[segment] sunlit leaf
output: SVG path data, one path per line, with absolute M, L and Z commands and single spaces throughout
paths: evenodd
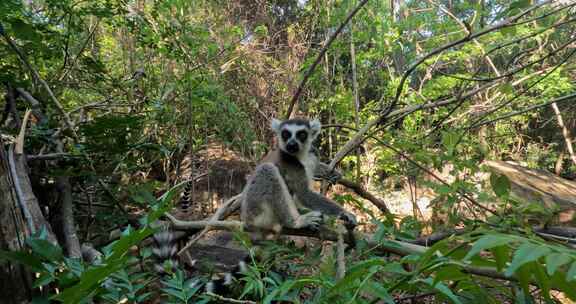
M 530 262 L 535 261 L 549 253 L 551 251 L 548 247 L 530 243 L 523 243 L 517 250 L 514 254 L 513 260 L 508 268 L 505 273 L 506 276 L 512 276 L 516 271 L 520 267 Z
M 547 255 L 545 259 L 546 265 L 547 274 L 551 276 L 552 275 L 557 271 L 558 267 L 559 267 L 572 261 L 572 258 L 568 255 L 561 253 L 554 253 Z
M 510 238 L 504 235 L 497 235 L 489 234 L 491 235 L 486 235 L 477 240 L 472 247 L 464 259 L 464 260 L 468 260 L 479 253 L 483 250 L 485 250 L 496 247 L 509 244 L 513 241 Z
M 493 190 L 498 197 L 504 197 L 508 195 L 511 187 L 509 179 L 504 175 L 497 174 L 493 173 L 490 178 L 490 183 Z

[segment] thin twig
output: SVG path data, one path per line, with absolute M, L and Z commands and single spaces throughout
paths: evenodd
M 337 236 L 337 242 L 336 246 L 337 254 L 337 265 L 336 280 L 340 280 L 344 278 L 346 273 L 345 254 L 344 234 L 346 233 L 346 229 L 342 223 L 338 223 L 337 230 L 336 228 Z
M 224 297 L 220 295 L 216 294 L 212 292 L 206 292 L 206 295 L 213 297 L 219 300 L 220 301 L 229 302 L 227 303 L 246 304 L 256 304 L 258 303 L 253 301 L 247 300 L 241 300 L 230 298 Z
M 39 74 L 33 66 L 29 62 L 24 55 L 8 35 L 8 34 L 1 30 L 0 29 L 0 33 L 13 51 L 16 53 L 19 58 L 29 70 L 37 81 L 39 81 L 46 91 L 59 112 L 62 116 L 67 127 L 71 132 L 75 138 L 79 138 L 75 130 L 74 125 L 68 114 L 65 111 L 63 107 L 55 96 L 53 92 L 45 80 L 42 79 Z
M 37 161 L 56 160 L 66 158 L 80 157 L 81 156 L 76 156 L 69 153 L 46 153 L 48 154 L 32 155 L 27 155 L 27 160 L 30 161 Z
M 558 123 L 559 127 L 562 129 L 562 133 L 565 141 L 566 147 L 567 150 L 573 163 L 576 165 L 576 156 L 573 149 L 571 136 L 570 132 L 564 123 L 561 113 L 556 103 L 552 103 L 551 105 L 556 116 Z
M 358 183 L 342 178 L 337 181 L 337 183 L 353 191 L 358 195 L 363 198 L 369 201 L 377 207 L 381 211 L 386 214 L 390 214 L 391 213 L 385 202 L 372 194 L 365 189 Z
M 286 118 L 290 118 L 292 115 L 295 106 L 308 80 L 313 73 L 316 67 L 321 61 L 330 46 L 338 35 L 344 28 L 349 22 L 368 1 L 369 0 L 363 0 L 350 12 L 346 18 L 340 25 L 336 31 L 331 35 L 322 48 L 316 58 L 316 59 L 310 67 L 304 76 L 291 100 L 286 116 Z
M 213 215 L 208 222 L 213 222 L 220 221 L 224 215 L 228 213 L 228 211 L 240 198 L 242 194 L 238 194 L 225 202 Z M 194 244 L 208 232 L 210 231 L 210 226 L 206 226 L 205 228 L 186 244 L 178 253 L 178 255 L 182 255 L 188 248 Z M 172 215 L 167 214 L 168 217 Z
M 532 83 L 528 85 L 519 92 L 517 93 L 511 98 L 497 106 L 487 111 L 479 118 L 471 123 L 466 129 L 471 129 L 475 128 L 481 124 L 483 119 L 487 116 L 503 108 L 525 94 L 538 84 L 554 73 L 558 69 L 565 63 L 575 54 L 576 54 L 576 50 L 574 50 L 564 58 L 556 65 L 549 71 L 544 75 Z M 512 85 L 515 86 L 514 82 Z
M 335 155 L 329 165 L 330 169 L 334 169 L 339 162 L 349 153 L 355 149 L 359 145 L 366 140 L 368 131 L 381 122 L 382 117 L 378 117 L 370 121 L 359 130 L 357 132 Z M 410 114 L 421 110 L 441 107 L 451 104 L 459 100 L 455 97 L 451 97 L 446 99 L 433 102 L 428 102 L 421 104 L 406 107 L 390 112 L 388 117 L 393 117 L 398 116 L 399 119 Z M 466 99 L 471 97 L 482 91 L 490 88 L 496 85 L 497 81 L 493 83 L 487 83 L 479 87 L 469 91 L 460 96 L 461 99 Z M 396 120 L 388 121 L 387 125 L 396 121 Z
M 451 185 L 439 177 L 431 171 L 414 160 L 403 152 L 387 144 L 383 141 L 375 136 L 369 135 L 368 137 L 376 141 L 380 144 L 406 159 L 407 161 L 411 163 L 417 167 L 421 170 L 428 174 L 438 181 L 447 186 Z M 488 212 L 492 214 L 497 215 L 496 211 L 482 205 L 462 190 L 458 189 L 457 192 L 464 198 L 477 207 Z M 357 131 L 356 129 L 348 126 L 340 125 L 339 127 Z
M 559 103 L 576 99 L 576 93 L 560 97 L 548 102 L 546 102 L 531 106 L 522 110 L 514 111 L 491 120 L 479 123 L 471 126 L 466 129 L 472 129 L 477 128 L 481 126 L 494 123 L 498 121 L 529 112 L 533 110 L 541 108 L 550 105 L 554 103 Z
M 392 112 L 398 103 L 406 82 L 411 73 L 416 70 L 416 68 L 430 58 L 456 46 L 480 37 L 497 30 L 516 25 L 515 22 L 530 12 L 542 6 L 551 2 L 552 1 L 545 1 L 534 5 L 523 12 L 502 21 L 492 26 L 475 33 L 471 33 L 465 37 L 446 44 L 433 50 L 413 63 L 406 71 L 402 77 L 398 86 L 393 100 L 380 117 L 382 121 L 386 119 L 388 115 Z

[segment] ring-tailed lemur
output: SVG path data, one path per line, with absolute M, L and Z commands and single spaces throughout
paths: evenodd
M 241 218 L 246 225 L 253 228 L 271 231 L 279 231 L 282 227 L 297 228 L 316 228 L 321 224 L 323 214 L 340 216 L 351 225 L 356 225 L 356 218 L 336 203 L 311 189 L 311 182 L 313 177 L 320 177 L 333 181 L 340 178 L 340 174 L 319 161 L 312 143 L 319 133 L 321 128 L 320 122 L 316 120 L 293 119 L 284 121 L 273 120 L 272 128 L 277 138 L 277 147 L 265 157 L 250 178 L 242 193 Z M 298 207 L 306 207 L 312 211 L 301 214 Z M 160 240 L 169 240 L 167 236 Z M 173 252 L 167 249 L 165 253 Z
M 179 261 L 177 256 L 178 246 L 174 232 L 170 229 L 169 225 L 163 225 L 158 232 L 153 235 L 154 244 L 152 247 L 152 253 L 155 259 L 154 264 L 154 270 L 161 275 L 175 271 L 179 265 Z
M 184 190 L 181 194 L 178 206 L 181 212 L 186 213 L 188 212 L 192 204 L 192 195 L 194 191 L 194 187 L 195 185 L 193 177 L 194 165 L 193 159 L 191 154 L 187 154 L 183 159 L 179 167 L 182 180 L 187 181 L 185 185 Z
M 355 216 L 345 210 L 335 202 L 311 189 L 311 182 L 314 175 L 328 168 L 325 164 L 320 163 L 312 147 L 312 143 L 319 133 L 321 128 L 321 123 L 317 120 L 292 119 L 283 121 L 274 119 L 271 125 L 277 139 L 277 147 L 266 156 L 250 178 L 243 192 L 241 210 L 241 219 L 245 224 L 258 230 L 280 231 L 282 227 L 295 228 L 317 228 L 321 223 L 323 214 L 339 216 L 353 225 L 357 224 Z M 306 207 L 312 211 L 301 214 L 297 208 L 301 206 Z

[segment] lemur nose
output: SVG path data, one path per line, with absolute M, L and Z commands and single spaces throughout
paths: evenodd
M 287 143 L 286 148 L 287 152 L 292 153 L 297 153 L 299 149 L 299 145 L 296 143 L 292 141 L 291 141 Z

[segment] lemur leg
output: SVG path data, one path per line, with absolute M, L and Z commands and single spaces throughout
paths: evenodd
M 243 193 L 242 214 L 241 216 L 243 221 L 250 226 L 268 228 L 277 231 L 283 227 L 294 228 L 318 227 L 321 222 L 321 213 L 317 212 L 311 212 L 300 215 L 292 198 L 285 182 L 277 167 L 273 164 L 269 163 L 264 163 L 257 167 L 252 177 L 249 181 Z

